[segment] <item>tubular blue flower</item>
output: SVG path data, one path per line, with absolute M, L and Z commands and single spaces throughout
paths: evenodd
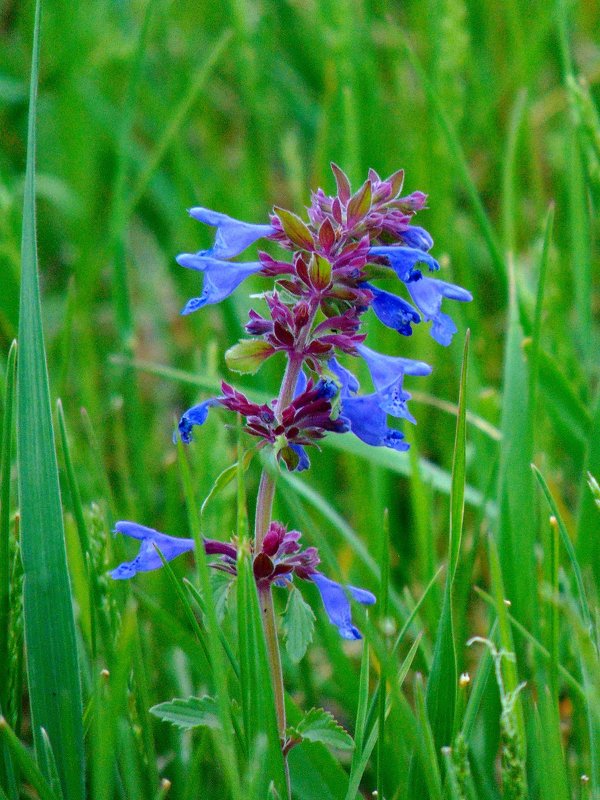
M 384 246 L 376 246 L 369 249 L 369 256 L 377 256 L 386 257 L 391 267 L 397 274 L 403 282 L 407 284 L 420 278 L 422 274 L 420 270 L 415 269 L 415 265 L 419 263 L 423 263 L 427 264 L 430 271 L 435 271 L 439 270 L 439 263 L 431 256 L 426 252 L 418 247 Z
M 360 632 L 352 623 L 350 602 L 346 590 L 341 585 L 318 572 L 310 574 L 310 579 L 315 583 L 321 595 L 325 610 L 331 623 L 337 627 L 340 634 L 344 639 L 353 640 L 362 638 Z M 347 589 L 356 601 L 364 605 L 373 605 L 376 601 L 375 596 L 369 591 L 348 585 Z
M 395 295 L 367 283 L 362 285 L 369 290 L 374 296 L 371 306 L 378 319 L 385 325 L 403 335 L 408 336 L 412 335 L 412 324 L 418 324 L 421 318 L 415 309 L 405 300 Z
M 300 472 L 310 468 L 310 460 L 307 454 L 305 449 L 302 445 L 294 444 L 290 444 L 289 446 L 292 451 L 298 456 L 298 462 L 294 469 L 294 471 Z
M 211 398 L 188 409 L 181 417 L 178 424 L 178 429 L 173 436 L 173 442 L 176 443 L 178 433 L 183 443 L 188 444 L 192 441 L 192 430 L 193 426 L 199 426 L 204 424 L 207 418 L 209 408 L 220 404 L 219 398 Z
M 218 259 L 229 259 L 239 254 L 249 246 L 259 239 L 273 234 L 276 230 L 269 224 L 253 224 L 239 221 L 225 214 L 200 207 L 189 208 L 190 216 L 208 225 L 216 227 L 216 235 L 214 245 L 208 250 L 200 251 L 199 255 L 208 256 Z
M 406 407 L 406 402 L 410 399 L 411 395 L 403 390 L 403 379 L 405 374 L 413 376 L 425 376 L 431 373 L 431 367 L 424 362 L 400 357 L 389 356 L 378 353 L 363 345 L 359 345 L 356 349 L 361 357 L 366 361 L 376 390 L 379 396 L 381 408 L 394 417 L 402 417 L 413 423 L 417 422 Z
M 433 246 L 433 240 L 429 233 L 423 228 L 419 226 L 411 226 L 400 234 L 403 241 L 409 248 L 416 248 L 425 252 L 430 250 Z
M 374 446 L 383 446 L 399 451 L 409 450 L 409 446 L 404 440 L 403 432 L 387 427 L 387 412 L 382 406 L 386 401 L 378 392 L 368 395 L 354 396 L 360 387 L 356 377 L 349 371 L 340 365 L 335 359 L 331 359 L 327 364 L 340 381 L 341 387 L 341 402 L 340 417 L 346 421 L 352 433 L 367 444 Z
M 162 567 L 163 563 L 156 548 L 158 547 L 166 560 L 170 561 L 183 553 L 194 549 L 194 539 L 179 538 L 166 535 L 155 530 L 130 521 L 120 521 L 115 524 L 115 532 L 137 539 L 141 541 L 140 549 L 136 558 L 129 562 L 124 562 L 109 573 L 113 579 L 129 579 L 139 572 L 151 571 Z
M 360 439 L 371 446 L 384 446 L 397 451 L 404 451 L 409 449 L 409 445 L 404 440 L 403 432 L 387 427 L 386 412 L 381 406 L 381 400 L 379 394 L 374 394 L 342 398 L 341 416 L 346 419 L 352 432 Z
M 423 277 L 421 279 L 407 284 L 407 288 L 414 302 L 426 321 L 432 321 L 430 332 L 433 339 L 444 346 L 448 346 L 457 330 L 456 326 L 451 318 L 440 310 L 443 297 L 464 302 L 472 301 L 472 294 L 461 287 L 440 280 Z
M 188 301 L 181 314 L 186 315 L 206 305 L 218 303 L 225 299 L 248 277 L 261 271 L 264 266 L 259 262 L 236 263 L 220 260 L 205 255 L 184 253 L 177 256 L 176 260 L 178 264 L 187 268 L 202 272 L 204 276 L 203 290 L 201 295 Z

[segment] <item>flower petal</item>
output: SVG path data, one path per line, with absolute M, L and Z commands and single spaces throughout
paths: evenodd
M 206 255 L 184 253 L 176 257 L 177 263 L 184 267 L 205 273 L 202 294 L 188 302 L 180 314 L 186 315 L 206 305 L 218 303 L 225 299 L 248 277 L 261 271 L 264 266 L 259 262 L 237 263 L 215 259 Z
M 401 237 L 403 241 L 408 247 L 418 249 L 427 252 L 432 248 L 434 243 L 432 238 L 428 232 L 423 228 L 419 226 L 415 226 L 411 225 L 407 230 L 401 233 Z
M 357 378 L 348 370 L 340 364 L 334 357 L 328 360 L 328 367 L 336 376 L 339 379 L 341 387 L 341 396 L 344 397 L 354 394 L 361 388 Z
M 405 300 L 395 295 L 383 290 L 369 284 L 363 284 L 374 296 L 371 306 L 375 314 L 383 324 L 403 335 L 408 336 L 412 335 L 412 331 L 411 324 L 420 322 L 421 318 L 415 309 Z
M 382 409 L 392 416 L 405 418 L 414 424 L 416 421 L 406 406 L 406 402 L 410 399 L 411 395 L 403 390 L 403 379 L 405 374 L 423 376 L 431 373 L 431 367 L 424 362 L 400 357 L 389 356 L 378 353 L 363 345 L 359 345 L 356 349 L 367 363 L 375 388 L 380 399 L 380 405 Z
M 141 541 L 140 549 L 136 558 L 129 562 L 124 562 L 109 573 L 113 579 L 129 579 L 139 572 L 151 571 L 162 567 L 163 563 L 156 548 L 158 547 L 166 560 L 170 561 L 182 553 L 194 550 L 194 541 L 190 539 L 169 536 L 147 527 L 128 521 L 120 521 L 115 524 L 115 532 L 137 539 Z
M 350 429 L 359 439 L 372 446 L 384 446 L 399 451 L 409 450 L 409 445 L 404 440 L 402 432 L 388 427 L 386 420 L 386 411 L 381 407 L 379 394 L 374 394 L 343 398 L 340 415 L 348 422 Z
M 239 221 L 225 214 L 200 207 L 189 208 L 190 215 L 199 221 L 217 228 L 214 246 L 207 251 L 201 251 L 201 255 L 222 259 L 229 259 L 239 254 L 249 246 L 259 239 L 269 236 L 275 232 L 271 225 L 263 224 L 253 224 Z
M 435 271 L 439 270 L 439 263 L 430 255 L 417 247 L 387 246 L 378 246 L 369 248 L 369 255 L 386 257 L 390 265 L 404 283 L 409 283 L 421 277 L 420 271 L 415 269 L 416 264 L 421 263 L 427 264 L 430 271 Z
M 310 460 L 307 454 L 305 449 L 302 445 L 294 444 L 293 443 L 288 446 L 298 455 L 299 459 L 294 471 L 300 472 L 305 470 L 310 467 Z
M 211 398 L 188 409 L 181 417 L 178 424 L 178 429 L 173 436 L 173 442 L 176 443 L 178 434 L 184 444 L 189 444 L 192 440 L 192 436 L 191 432 L 193 427 L 203 425 L 207 418 L 209 408 L 220 404 L 219 398 Z
M 457 328 L 449 316 L 440 311 L 443 297 L 464 302 L 472 301 L 472 294 L 461 287 L 440 280 L 423 277 L 421 279 L 407 284 L 407 288 L 415 304 L 422 314 L 425 320 L 433 322 L 430 332 L 432 337 L 439 343 L 445 346 L 449 345 Z
M 360 632 L 352 623 L 350 602 L 345 589 L 341 585 L 318 572 L 310 574 L 310 579 L 317 585 L 328 617 L 332 624 L 336 626 L 341 636 L 346 639 L 353 640 L 362 638 Z M 359 603 L 369 605 L 375 602 L 375 598 L 370 592 L 354 587 L 347 587 L 350 592 Z

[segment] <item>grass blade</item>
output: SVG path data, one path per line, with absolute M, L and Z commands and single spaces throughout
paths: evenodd
M 265 747 L 264 765 L 261 771 L 261 790 L 255 797 L 266 797 L 271 780 L 281 797 L 288 797 L 286 781 L 275 708 L 275 701 L 257 591 L 248 546 L 242 543 L 238 555 L 237 599 L 241 681 L 244 722 L 250 757 L 263 739 Z
M 42 325 L 38 277 L 35 214 L 35 133 L 41 2 L 37 1 L 31 78 L 22 242 L 22 269 L 20 302 L 18 384 L 18 471 L 21 518 L 21 544 L 24 575 L 24 617 L 33 735 L 38 756 L 45 751 L 42 728 L 46 731 L 54 753 L 66 800 L 77 800 L 84 797 L 84 760 L 81 692 L 73 612 L 65 548 L 63 523 Z
M 10 524 L 10 508 L 11 470 L 15 376 L 16 359 L 17 351 L 16 342 L 12 342 L 7 362 L 6 379 L 5 403 L 2 432 L 2 445 L 0 465 L 0 664 L 8 665 L 8 645 L 10 602 L 10 579 L 9 556 Z M 8 705 L 8 681 L 3 681 L 0 685 L 0 712 L 6 714 Z

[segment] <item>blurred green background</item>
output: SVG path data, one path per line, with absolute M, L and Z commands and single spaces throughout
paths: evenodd
M 224 304 L 182 319 L 178 314 L 188 298 L 198 294 L 198 276 L 176 266 L 174 255 L 208 246 L 213 233 L 187 217 L 186 208 L 200 204 L 251 222 L 263 222 L 274 204 L 302 213 L 313 189 L 335 190 L 328 162 L 338 162 L 358 188 L 371 166 L 383 176 L 405 167 L 405 189 L 426 191 L 430 207 L 415 220 L 432 232 L 443 278 L 469 288 L 475 301 L 449 309 L 460 330 L 448 350 L 435 345 L 422 325 L 409 340 L 368 321 L 367 345 L 431 362 L 434 374 L 408 385 L 418 426 L 407 431 L 411 455 L 372 450 L 346 437 L 328 439 L 308 474 L 280 481 L 277 517 L 303 531 L 307 543 L 319 545 L 330 572 L 376 591 L 384 541 L 383 510 L 389 509 L 391 579 L 396 598 L 388 623 L 397 631 L 447 555 L 450 479 L 462 345 L 467 327 L 471 330 L 467 408 L 467 504 L 463 545 L 455 589 L 455 639 L 459 669 L 475 670 L 481 650 L 465 648 L 469 635 L 488 635 L 494 614 L 473 587 L 490 588 L 487 535 L 498 544 L 503 580 L 517 622 L 546 647 L 557 641 L 554 662 L 585 683 L 586 663 L 594 683 L 582 700 L 563 677 L 553 688 L 551 712 L 537 705 L 549 679 L 538 649 L 515 632 L 525 718 L 529 797 L 599 797 L 600 787 L 579 783 L 594 768 L 600 709 L 597 652 L 585 650 L 578 626 L 573 563 L 561 549 L 558 579 L 548 572 L 552 540 L 546 502 L 534 484 L 530 461 L 544 473 L 577 555 L 593 614 L 598 612 L 596 586 L 600 576 L 600 516 L 587 482 L 587 470 L 600 479 L 598 202 L 600 195 L 600 125 L 597 108 L 600 76 L 599 3 L 346 0 L 83 2 L 48 0 L 43 9 L 38 111 L 37 218 L 43 314 L 52 398 L 62 398 L 80 499 L 74 499 L 58 449 L 86 704 L 94 697 L 101 668 L 116 669 L 126 593 L 137 602 L 137 632 L 127 650 L 134 673 L 111 699 L 116 759 L 115 796 L 152 797 L 163 774 L 173 780 L 172 797 L 227 797 L 208 735 L 187 738 L 147 714 L 149 705 L 211 688 L 211 680 L 165 574 L 147 575 L 126 587 L 109 584 L 105 572 L 133 551 L 109 536 L 115 519 L 132 519 L 175 535 L 190 535 L 171 432 L 180 412 L 230 379 L 222 354 L 241 334 L 251 299 L 266 283 L 255 278 Z M 0 3 L 0 360 L 4 376 L 9 344 L 17 334 L 21 228 L 33 4 L 23 0 Z M 300 665 L 284 664 L 288 689 L 304 708 L 324 704 L 352 731 L 355 719 L 360 648 L 342 646 L 315 603 L 318 620 L 315 642 Z M 495 776 L 500 711 L 492 677 L 483 690 L 469 741 L 477 798 L 512 797 Z M 420 735 L 408 723 L 414 691 L 410 674 L 405 692 L 411 703 L 393 705 L 383 754 L 385 797 L 407 798 L 408 770 Z M 236 436 L 216 413 L 188 451 L 199 501 L 221 471 L 236 460 Z M 321 751 L 307 749 L 294 780 L 297 797 L 344 797 L 343 779 Z M 18 604 L 19 567 L 14 559 L 10 675 L 12 723 L 29 740 Z M 411 624 L 409 639 L 424 635 L 412 669 L 429 674 L 443 594 L 440 576 Z M 202 519 L 205 535 L 226 539 L 236 530 L 235 486 L 214 497 Z M 282 364 L 273 360 L 257 376 L 237 382 L 251 393 L 276 392 Z M 99 777 L 107 752 L 98 753 L 88 729 L 90 774 L 97 800 L 114 796 Z M 77 507 L 84 513 L 91 553 L 82 555 L 76 533 Z M 543 241 L 550 213 L 554 215 L 543 289 L 539 292 Z M 260 472 L 257 460 L 247 473 L 250 514 Z M 302 788 L 320 758 L 322 784 Z M 365 793 L 376 786 L 372 764 L 362 782 Z M 99 576 L 91 595 L 87 561 Z M 177 574 L 189 574 L 190 564 L 177 564 Z

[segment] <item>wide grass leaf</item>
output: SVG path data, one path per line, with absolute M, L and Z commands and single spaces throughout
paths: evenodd
M 24 575 L 24 614 L 27 661 L 33 735 L 38 759 L 46 750 L 42 729 L 46 731 L 56 762 L 66 800 L 77 800 L 84 797 L 84 758 L 81 690 L 74 621 L 69 578 L 67 567 L 63 523 L 42 325 L 38 276 L 35 213 L 35 128 L 40 25 L 40 2 L 37 2 L 31 80 L 22 240 L 22 270 L 20 304 L 17 407 L 18 419 L 18 472 L 21 521 L 21 547 Z

